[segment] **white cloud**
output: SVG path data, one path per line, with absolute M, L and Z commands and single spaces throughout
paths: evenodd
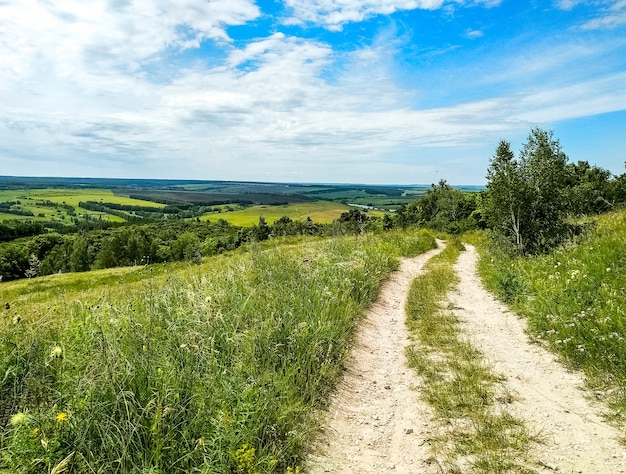
M 441 8 L 446 3 L 465 5 L 482 5 L 489 7 L 499 5 L 502 0 L 453 0 L 449 3 L 444 0 L 285 0 L 285 4 L 294 11 L 292 17 L 286 21 L 291 24 L 310 23 L 318 24 L 331 30 L 341 30 L 345 23 L 358 22 L 377 15 L 389 15 L 397 11 L 421 9 L 430 10 Z
M 484 36 L 484 32 L 480 30 L 472 30 L 470 29 L 465 32 L 464 36 L 468 39 L 476 39 L 480 38 Z
M 563 10 L 572 10 L 579 6 L 584 6 L 588 8 L 587 17 L 592 17 L 579 26 L 583 30 L 613 29 L 626 24 L 626 0 L 557 0 L 557 7 Z
M 556 4 L 559 9 L 569 11 L 567 10 L 571 10 L 580 4 L 585 2 L 585 0 L 557 0 Z
M 581 27 L 584 30 L 612 29 L 626 24 L 626 11 L 621 11 L 623 12 L 608 13 L 602 16 L 589 21 L 583 24 Z
M 149 0 L 94 0 L 87 2 L 76 0 L 61 0 L 54 2 L 39 0 L 24 0 L 0 5 L 0 45 L 4 64 L 10 68 L 16 76 L 24 76 L 40 67 L 48 73 L 63 77 L 69 77 L 78 74 L 97 74 L 115 69 L 136 72 L 149 61 L 169 49 L 184 49 L 198 46 L 201 41 L 207 39 L 229 41 L 224 26 L 242 24 L 259 16 L 260 12 L 252 0 L 218 0 L 210 2 L 203 0 L 162 0 L 157 2 Z

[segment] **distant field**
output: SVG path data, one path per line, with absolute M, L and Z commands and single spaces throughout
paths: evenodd
M 78 207 L 79 201 L 99 201 L 130 205 L 138 205 L 159 208 L 165 206 L 162 204 L 115 195 L 111 190 L 103 189 L 28 189 L 26 190 L 0 190 L 0 202 L 20 201 L 20 209 L 33 212 L 34 216 L 23 216 L 5 213 L 0 213 L 0 220 L 21 219 L 28 219 L 46 221 L 54 220 L 70 224 L 73 217 L 86 214 L 99 217 L 114 222 L 124 222 L 122 218 L 100 212 L 86 210 Z M 76 216 L 69 216 L 66 208 L 45 206 L 36 202 L 49 201 L 57 204 L 73 206 Z
M 342 204 L 328 201 L 316 201 L 318 202 L 274 206 L 264 205 L 250 207 L 245 209 L 231 212 L 209 213 L 202 217 L 202 220 L 216 221 L 219 219 L 223 219 L 233 225 L 242 226 L 251 226 L 258 223 L 259 216 L 263 216 L 268 224 L 272 224 L 283 216 L 287 216 L 294 220 L 306 220 L 309 216 L 315 223 L 329 223 L 338 218 L 342 213 L 350 210 L 350 207 Z
M 219 207 L 227 212 L 205 214 L 201 220 L 215 220 L 222 218 L 234 225 L 249 226 L 258 223 L 258 219 L 262 214 L 269 225 L 284 215 L 294 220 L 304 220 L 309 216 L 314 222 L 329 223 L 336 219 L 353 204 L 389 211 L 397 210 L 402 204 L 407 204 L 428 190 L 430 185 L 393 186 L 350 184 L 320 184 L 211 181 L 137 180 L 71 178 L 21 178 L 0 176 L 0 202 L 20 201 L 8 210 L 0 207 L 0 221 L 19 219 L 61 223 L 65 225 L 73 225 L 77 217 L 88 216 L 113 222 L 123 222 L 130 219 L 154 219 L 147 210 L 109 209 L 93 205 L 89 211 L 78 207 L 79 201 L 159 208 L 168 203 L 185 210 L 181 218 L 194 219 L 210 208 Z M 464 192 L 473 192 L 480 190 L 481 186 L 460 186 Z M 383 216 L 385 211 L 368 210 L 368 216 Z M 31 212 L 33 216 L 19 215 Z M 42 201 L 50 201 L 44 206 Z
M 310 199 L 299 195 L 285 194 L 277 194 L 254 192 L 247 192 L 235 193 L 219 191 L 217 192 L 199 191 L 179 190 L 158 190 L 152 190 L 120 191 L 119 195 L 133 196 L 138 198 L 151 199 L 158 201 L 165 201 L 189 203 L 205 205 L 216 205 L 228 203 L 251 203 L 268 205 L 290 203 L 301 203 L 313 201 Z

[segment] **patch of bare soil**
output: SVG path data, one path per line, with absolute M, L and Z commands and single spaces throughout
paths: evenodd
M 344 473 L 427 472 L 430 455 L 425 439 L 429 436 L 430 417 L 429 408 L 419 401 L 418 393 L 412 388 L 420 382 L 406 365 L 405 349 L 410 340 L 405 322 L 405 306 L 410 285 L 430 257 L 439 252 L 438 248 L 415 258 L 403 260 L 399 268 L 383 286 L 379 299 L 368 311 L 357 335 L 354 348 L 348 362 L 344 377 L 331 403 L 328 415 L 328 424 L 315 446 L 304 467 L 306 473 Z
M 461 329 L 471 343 L 482 351 L 488 363 L 492 365 L 497 373 L 506 377 L 505 386 L 513 396 L 510 412 L 523 420 L 531 432 L 538 433 L 542 440 L 531 457 L 537 461 L 536 469 L 541 472 L 584 473 L 626 473 L 626 450 L 619 442 L 620 433 L 604 421 L 601 415 L 604 406 L 592 400 L 581 389 L 584 383 L 580 374 L 568 370 L 556 360 L 555 356 L 538 345 L 531 343 L 527 334 L 525 322 L 509 312 L 484 289 L 476 272 L 477 254 L 474 248 L 468 245 L 466 251 L 462 253 L 455 267 L 460 277 L 459 288 L 450 295 L 450 302 L 461 321 Z

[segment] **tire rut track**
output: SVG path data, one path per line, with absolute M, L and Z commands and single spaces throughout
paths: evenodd
M 357 335 L 344 377 L 331 400 L 326 427 L 313 447 L 303 467 L 307 473 L 432 473 L 438 470 L 427 441 L 440 430 L 441 422 L 434 417 L 432 409 L 420 400 L 418 391 L 419 379 L 406 365 L 405 350 L 409 342 L 405 310 L 406 300 L 411 283 L 420 273 L 424 264 L 441 249 L 435 249 L 415 258 L 403 260 L 399 268 L 382 287 L 380 297 L 368 311 Z M 526 424 L 531 432 L 539 434 L 542 441 L 531 448 L 530 457 L 536 472 L 600 474 L 626 473 L 626 448 L 619 443 L 620 433 L 600 416 L 604 407 L 584 396 L 582 376 L 563 367 L 550 352 L 531 342 L 525 331 L 526 325 L 484 289 L 476 272 L 477 252 L 467 244 L 455 267 L 460 279 L 459 286 L 448 295 L 449 306 L 459 319 L 462 336 L 482 352 L 495 373 L 504 375 L 504 389 L 515 396 L 507 409 Z

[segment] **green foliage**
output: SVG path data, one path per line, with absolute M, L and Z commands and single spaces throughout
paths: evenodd
M 25 298 L 12 303 L 0 320 L 0 453 L 0 470 L 20 474 L 47 472 L 66 463 L 69 473 L 141 472 L 174 473 L 283 472 L 297 462 L 315 427 L 312 413 L 326 404 L 327 398 L 342 370 L 342 364 L 364 308 L 376 297 L 381 282 L 397 264 L 397 255 L 419 253 L 435 245 L 432 234 L 391 232 L 383 237 L 372 235 L 301 242 L 296 246 L 254 246 L 250 253 L 218 256 L 199 266 L 165 266 L 162 274 L 116 285 L 116 275 L 80 292 L 75 286 L 86 279 L 64 275 L 39 279 L 40 284 L 63 277 L 67 287 L 42 287 L 43 296 L 31 285 Z M 17 282 L 4 284 L 8 294 Z
M 73 235 L 64 235 L 50 233 L 0 244 L 0 274 L 5 281 L 26 277 L 32 266 L 31 258 L 33 254 L 40 263 L 37 270 L 37 275 L 47 275 L 60 272 L 78 272 L 90 270 L 170 261 L 200 261 L 202 248 L 200 244 L 210 236 L 215 239 L 214 251 L 223 249 L 232 250 L 249 240 L 249 234 L 244 235 L 240 240 L 234 240 L 238 229 L 228 225 L 179 221 L 173 221 L 143 225 L 132 225 L 112 229 L 84 232 Z
M 583 161 L 571 165 L 561 148 L 559 141 L 554 139 L 553 132 L 535 128 L 531 132 L 517 160 L 511 150 L 509 142 L 501 141 L 489 165 L 487 189 L 482 205 L 482 211 L 501 249 L 508 248 L 508 252 L 520 254 L 536 254 L 548 252 L 582 230 L 568 223 L 568 217 L 595 214 L 612 209 L 626 198 L 625 175 L 614 178 L 610 172 Z
M 531 132 L 517 160 L 511 151 L 508 142 L 504 141 L 500 143 L 488 169 L 488 180 L 484 211 L 491 228 L 519 253 L 538 253 L 547 251 L 565 240 L 568 236 L 569 228 L 566 222 L 568 211 L 567 187 L 568 183 L 567 156 L 563 153 L 559 142 L 553 138 L 553 133 L 535 127 Z
M 350 211 L 342 213 L 338 220 L 338 222 L 342 224 L 346 227 L 353 233 L 360 233 L 364 232 L 366 224 L 368 220 L 368 216 L 364 213 L 357 209 L 351 209 Z
M 170 254 L 173 260 L 183 260 L 197 263 L 201 263 L 200 241 L 197 235 L 191 232 L 184 232 L 173 242 Z
M 454 234 L 471 230 L 477 226 L 478 222 L 474 214 L 477 208 L 475 193 L 466 193 L 447 184 L 445 180 L 441 180 L 437 186 L 433 184 L 427 192 L 407 205 L 401 207 L 396 214 L 396 223 L 403 228 L 410 226 L 425 227 L 440 231 Z
M 624 238 L 626 234 L 626 212 L 620 211 L 598 216 L 596 227 L 578 243 L 559 247 L 549 255 L 530 258 L 526 257 L 510 257 L 494 251 L 493 247 L 482 245 L 481 274 L 490 288 L 511 304 L 516 311 L 528 318 L 529 327 L 534 336 L 547 342 L 551 348 L 560 354 L 573 365 L 584 370 L 592 383 L 604 388 L 613 387 L 612 401 L 618 411 L 626 411 L 626 368 L 623 363 L 626 358 L 626 334 L 624 328 L 626 301 L 626 245 Z

